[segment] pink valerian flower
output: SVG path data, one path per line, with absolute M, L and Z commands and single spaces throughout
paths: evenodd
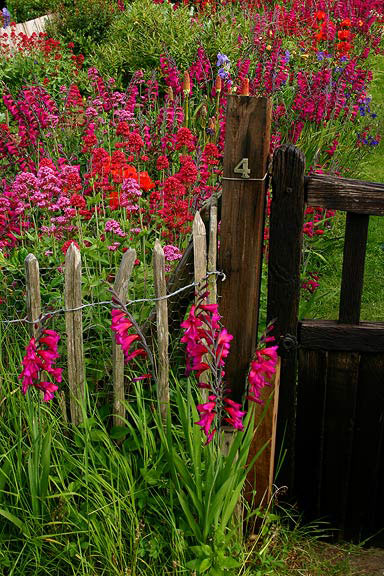
M 146 356 L 146 351 L 142 348 L 137 348 L 134 350 L 130 350 L 133 344 L 140 339 L 139 334 L 132 334 L 128 331 L 133 327 L 133 323 L 129 319 L 124 311 L 119 309 L 112 309 L 111 313 L 112 317 L 112 321 L 111 328 L 114 333 L 115 331 L 115 339 L 117 344 L 121 346 L 124 356 L 124 361 L 126 364 L 131 360 L 139 356 Z
M 276 372 L 276 367 L 278 358 L 277 351 L 279 346 L 271 346 L 256 351 L 255 358 L 252 362 L 248 378 L 248 394 L 247 399 L 262 405 L 261 392 L 265 386 L 270 386 L 272 378 Z
M 22 391 L 25 396 L 31 386 L 43 392 L 43 401 L 47 402 L 54 398 L 54 393 L 58 388 L 57 383 L 60 383 L 62 379 L 62 369 L 55 366 L 55 362 L 60 357 L 57 350 L 60 337 L 56 331 L 46 329 L 42 331 L 40 338 L 31 338 L 31 339 L 26 349 L 26 353 L 22 361 L 23 369 L 19 377 L 22 381 Z M 52 381 L 41 381 L 43 372 L 51 376 Z

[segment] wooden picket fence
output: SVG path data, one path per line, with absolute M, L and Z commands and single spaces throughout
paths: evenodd
M 85 365 L 83 339 L 83 326 L 82 273 L 81 254 L 78 248 L 72 242 L 66 253 L 64 275 L 64 309 L 66 328 L 66 353 L 70 414 L 70 422 L 76 426 L 82 422 L 85 397 Z M 169 338 L 168 315 L 168 296 L 165 275 L 165 258 L 162 246 L 157 239 L 153 252 L 153 272 L 155 296 L 155 306 L 157 345 L 156 379 L 158 384 L 158 399 L 163 418 L 165 418 L 169 397 L 169 367 L 168 348 Z M 211 218 L 208 234 L 212 240 L 207 250 L 207 231 L 199 212 L 196 213 L 193 224 L 194 279 L 196 294 L 206 289 L 206 282 L 209 286 L 211 303 L 216 301 L 217 219 L 217 205 L 213 202 L 210 207 Z M 37 335 L 42 317 L 39 264 L 37 259 L 33 254 L 29 254 L 25 261 L 27 316 L 30 326 L 31 336 Z M 125 416 L 124 356 L 122 351 L 112 338 L 113 391 L 113 425 L 120 425 Z M 113 292 L 124 306 L 128 299 L 128 288 L 136 258 L 136 250 L 128 249 L 123 256 L 113 286 Z
M 52 18 L 52 14 L 48 14 L 35 19 L 34 19 L 21 23 L 16 24 L 15 26 L 4 28 L 0 28 L 0 36 L 2 36 L 1 41 L 3 42 L 7 42 L 11 48 L 13 47 L 12 32 L 18 35 L 22 33 L 28 36 L 32 36 L 34 33 L 39 34 L 45 32 L 45 28 L 48 23 Z

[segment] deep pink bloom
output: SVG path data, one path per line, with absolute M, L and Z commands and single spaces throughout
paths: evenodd
M 224 419 L 232 426 L 238 430 L 243 430 L 244 426 L 242 421 L 243 417 L 247 412 L 241 410 L 241 404 L 235 402 L 229 398 L 224 398 L 224 404 L 225 402 L 224 409 L 229 416 Z
M 146 352 L 142 347 L 131 351 L 131 348 L 134 342 L 140 339 L 139 334 L 130 334 L 129 331 L 133 326 L 133 324 L 126 315 L 125 312 L 119 309 L 112 309 L 111 313 L 112 317 L 112 321 L 111 328 L 114 333 L 115 331 L 115 339 L 117 344 L 121 346 L 124 356 L 124 362 L 127 363 L 134 358 L 138 356 L 146 356 Z
M 248 377 L 248 384 L 249 386 L 247 399 L 260 404 L 262 403 L 261 394 L 261 390 L 266 386 L 271 386 L 271 380 L 276 371 L 276 366 L 278 357 L 277 354 L 278 346 L 273 346 L 256 351 L 256 359 L 251 364 L 251 368 Z

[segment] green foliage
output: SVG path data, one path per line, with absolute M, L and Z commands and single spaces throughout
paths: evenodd
M 159 57 L 166 49 L 181 68 L 187 67 L 195 55 L 198 38 L 198 30 L 190 21 L 189 7 L 181 7 L 176 10 L 168 3 L 157 5 L 150 0 L 137 0 L 128 6 L 112 24 L 109 31 L 107 41 L 97 52 L 100 69 L 113 76 L 118 76 L 123 73 L 130 74 L 139 69 L 150 70 L 159 67 Z
M 11 20 L 20 23 L 37 18 L 51 12 L 56 8 L 57 0 L 7 0 L 7 7 L 11 15 Z
M 115 0 L 74 0 L 59 4 L 54 18 L 47 28 L 47 32 L 54 37 L 61 37 L 64 43 L 74 42 L 75 52 L 81 52 L 85 55 L 93 53 L 95 46 L 104 40 L 108 32 L 110 26 L 116 16 L 117 9 Z

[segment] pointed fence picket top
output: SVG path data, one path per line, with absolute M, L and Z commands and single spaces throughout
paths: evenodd
M 156 240 L 153 255 L 153 265 L 155 293 L 156 298 L 163 298 L 156 302 L 157 335 L 158 347 L 157 380 L 157 393 L 161 416 L 164 423 L 166 420 L 169 403 L 169 365 L 168 348 L 169 342 L 168 319 L 168 306 L 166 297 L 165 264 L 165 259 L 164 252 L 159 240 Z
M 113 420 L 114 426 L 121 426 L 126 413 L 124 404 L 125 396 L 124 373 L 124 355 L 120 346 L 116 344 L 115 338 L 113 338 L 112 345 L 113 367 Z M 114 290 L 121 303 L 125 304 L 127 300 L 128 287 L 136 258 L 136 251 L 133 249 L 128 249 L 124 254 L 114 284 Z
M 64 294 L 65 308 L 65 316 L 67 339 L 67 353 L 68 379 L 70 399 L 70 411 L 72 424 L 76 426 L 82 422 L 83 418 L 83 411 L 85 400 L 85 373 L 83 343 L 82 310 L 81 309 L 82 302 L 81 285 L 81 257 L 80 252 L 73 242 L 71 243 L 66 253 L 65 262 L 65 290 Z
M 207 257 L 206 234 L 206 228 L 199 212 L 196 212 L 194 219 L 192 228 L 193 234 L 194 265 L 194 278 L 197 285 L 196 288 L 196 299 L 203 292 L 206 290 L 204 285 L 207 272 Z
M 34 255 L 30 253 L 26 257 L 25 262 L 26 290 L 27 317 L 30 322 L 38 320 L 41 314 L 41 305 L 40 282 L 39 265 L 38 261 Z M 29 330 L 32 337 L 36 337 L 39 327 L 38 323 L 29 325 Z
M 216 276 L 217 262 L 217 237 L 218 215 L 217 199 L 214 195 L 211 205 L 210 210 L 209 233 L 209 239 L 207 269 L 209 275 L 208 280 L 208 287 L 209 295 L 208 299 L 210 304 L 214 304 L 217 303 L 217 280 Z

